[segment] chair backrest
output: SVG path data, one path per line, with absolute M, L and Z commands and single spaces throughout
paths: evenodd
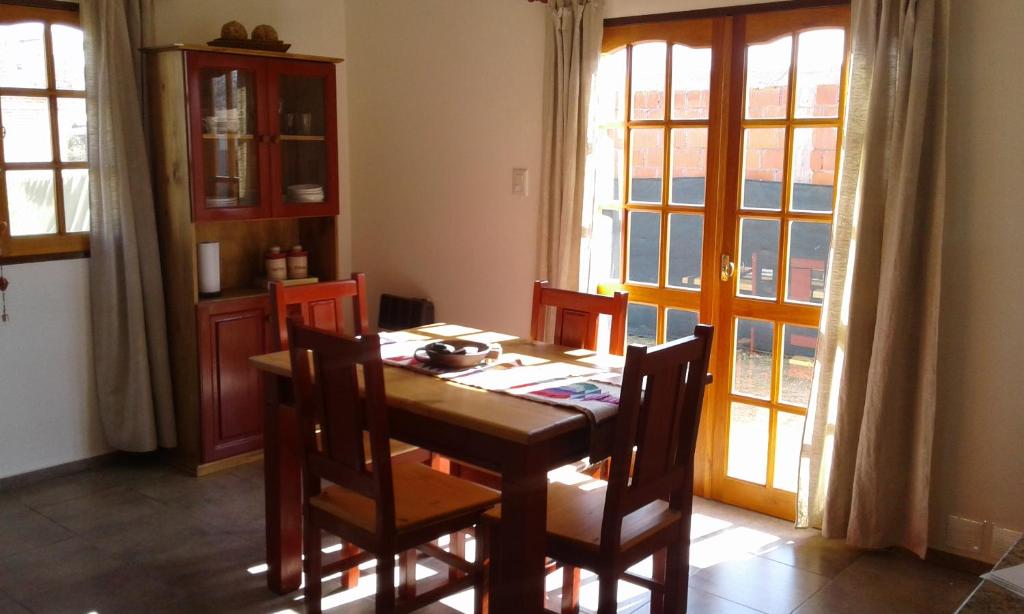
M 534 287 L 531 335 L 534 340 L 543 341 L 546 327 L 546 307 L 555 307 L 555 327 L 553 339 L 555 344 L 596 351 L 600 314 L 611 315 L 611 332 L 608 352 L 622 356 L 625 340 L 626 313 L 628 306 L 628 292 L 617 292 L 612 296 L 598 295 L 551 288 L 547 281 L 536 281 Z
M 394 499 L 385 392 L 379 338 L 376 334 L 353 338 L 315 329 L 292 320 L 287 323 L 290 343 L 289 350 L 296 403 L 299 412 L 304 454 L 306 497 L 320 494 L 322 478 L 375 500 L 378 534 L 392 533 L 395 525 Z M 363 439 L 364 424 L 369 432 L 372 472 L 367 467 Z M 357 365 L 362 365 L 365 395 L 360 395 Z
M 627 350 L 611 460 L 611 467 L 602 528 L 601 549 L 618 549 L 623 517 L 658 499 L 668 500 L 674 510 L 689 510 L 687 503 L 692 497 L 693 462 L 711 351 L 713 326 L 698 324 L 692 336 L 651 348 L 631 344 Z
M 286 287 L 282 282 L 272 282 L 270 291 L 272 308 L 276 331 L 276 349 L 281 350 L 288 348 L 288 335 L 287 320 L 294 319 L 317 329 L 344 334 L 344 311 L 343 304 L 346 298 L 351 298 L 353 307 L 354 334 L 358 336 L 368 331 L 365 280 L 365 275 L 361 273 L 353 273 L 352 279 Z

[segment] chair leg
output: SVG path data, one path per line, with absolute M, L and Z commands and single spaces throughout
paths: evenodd
M 321 535 L 320 529 L 307 521 L 304 533 L 305 558 L 304 565 L 306 574 L 304 590 L 304 598 L 307 612 L 318 614 L 321 612 L 322 582 L 322 555 L 320 539 Z M 310 518 L 307 513 L 306 518 Z
M 449 535 L 449 552 L 454 555 L 464 559 L 466 558 L 466 537 L 464 532 L 460 530 Z M 461 578 L 466 574 L 454 567 L 449 567 L 449 580 L 454 581 Z
M 360 571 L 357 565 L 352 567 L 342 572 L 341 579 L 341 585 L 342 591 L 357 587 L 360 577 Z M 359 554 L 360 548 L 350 543 L 344 542 L 340 554 L 343 560 L 349 557 Z
M 394 580 L 394 571 L 395 563 L 393 555 L 389 556 L 378 556 L 376 569 L 377 581 L 375 603 L 375 612 L 378 614 L 390 614 L 394 612 L 396 604 Z
M 489 609 L 489 593 L 490 545 L 490 528 L 483 523 L 479 523 L 476 528 L 475 553 L 475 566 L 477 574 L 477 580 L 474 593 L 474 613 L 479 614 L 486 614 Z
M 667 549 L 661 549 L 653 555 L 652 576 L 652 580 L 664 587 L 666 582 Z M 666 612 L 664 600 L 665 596 L 664 591 L 660 594 L 651 593 L 650 614 L 663 614 Z
M 404 600 L 410 600 L 415 598 L 417 590 L 416 581 L 416 573 L 417 551 L 414 549 L 399 553 L 399 599 Z
M 689 540 L 678 540 L 667 548 L 667 557 L 664 586 L 665 587 L 664 612 L 679 613 L 685 613 L 687 608 L 689 569 Z
M 617 595 L 618 575 L 613 571 L 604 571 L 599 574 L 599 587 L 598 614 L 615 614 L 617 609 Z
M 563 576 L 561 602 L 561 614 L 579 614 L 580 568 L 565 565 L 563 568 Z

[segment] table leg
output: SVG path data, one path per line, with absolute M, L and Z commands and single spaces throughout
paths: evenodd
M 495 556 L 492 560 L 490 610 L 496 614 L 509 613 L 542 612 L 544 603 L 547 478 L 545 467 L 532 459 L 525 449 L 522 456 L 509 463 L 502 471 L 502 519 L 495 535 Z
M 300 588 L 302 569 L 302 504 L 301 493 L 302 475 L 298 416 L 294 409 L 282 404 L 290 384 L 271 374 L 266 374 L 264 385 L 265 394 L 264 413 L 264 470 L 265 490 L 267 578 L 268 588 L 282 595 Z

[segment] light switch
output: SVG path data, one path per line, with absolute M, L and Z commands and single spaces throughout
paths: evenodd
M 524 197 L 528 195 L 528 169 L 522 168 L 514 168 L 512 171 L 513 184 L 512 182 L 512 195 Z

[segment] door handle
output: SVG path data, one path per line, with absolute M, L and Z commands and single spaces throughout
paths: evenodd
M 720 281 L 729 281 L 735 272 L 735 264 L 731 259 L 730 255 L 726 254 L 721 255 Z

